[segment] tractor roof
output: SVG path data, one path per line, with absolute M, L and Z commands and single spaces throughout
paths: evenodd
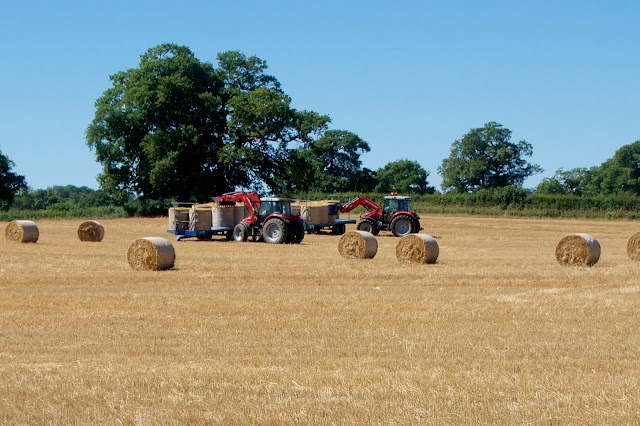
M 405 200 L 409 200 L 412 198 L 409 196 L 385 196 L 385 199 L 390 199 Z

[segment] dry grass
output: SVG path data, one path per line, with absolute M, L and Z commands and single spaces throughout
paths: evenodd
M 302 245 L 193 241 L 175 242 L 176 268 L 166 272 L 130 271 L 125 254 L 132 241 L 141 236 L 168 237 L 165 218 L 104 220 L 105 238 L 99 245 L 79 242 L 74 221 L 38 222 L 41 237 L 36 244 L 0 243 L 0 423 L 160 424 L 209 423 L 473 423 L 636 423 L 640 418 L 640 263 L 631 261 L 625 252 L 628 238 L 639 229 L 637 223 L 617 222 L 425 217 L 425 232 L 436 237 L 441 251 L 436 265 L 400 265 L 395 256 L 396 237 L 380 236 L 378 254 L 372 260 L 344 260 L 337 251 L 338 236 L 307 235 Z M 555 245 L 564 235 L 584 231 L 598 238 L 603 254 L 595 267 L 561 267 L 554 258 Z

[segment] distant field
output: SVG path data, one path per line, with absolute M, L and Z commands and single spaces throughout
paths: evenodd
M 479 422 L 504 423 L 636 423 L 640 417 L 640 265 L 628 259 L 625 249 L 628 238 L 640 229 L 639 222 L 585 221 L 423 216 L 424 232 L 437 238 L 441 254 L 436 265 L 404 266 L 395 261 L 396 237 L 380 235 L 378 254 L 373 260 L 342 260 L 337 251 L 338 236 L 308 234 L 301 245 L 193 241 L 173 242 L 177 256 L 175 270 L 163 272 L 133 272 L 127 264 L 126 251 L 132 240 L 145 236 L 173 237 L 166 233 L 166 218 L 102 220 L 106 235 L 102 243 L 81 243 L 75 234 L 79 221 L 39 221 L 40 239 L 35 245 L 0 242 L 0 423 L 179 424 L 190 422 L 259 423 L 418 423 L 441 424 Z M 603 249 L 599 263 L 592 268 L 560 267 L 554 259 L 555 245 L 565 234 L 587 232 L 597 237 Z

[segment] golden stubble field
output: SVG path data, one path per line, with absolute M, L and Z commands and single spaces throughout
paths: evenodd
M 312 423 L 458 424 L 469 423 L 640 423 L 640 263 L 630 261 L 625 252 L 627 240 L 640 226 L 632 222 L 541 220 L 438 216 L 423 218 L 424 232 L 436 237 L 441 251 L 437 265 L 399 265 L 395 258 L 396 237 L 380 236 L 377 256 L 371 260 L 343 260 L 337 252 L 338 236 L 307 235 L 301 246 L 224 242 L 175 241 L 165 230 L 166 218 L 103 220 L 105 239 L 100 243 L 81 243 L 75 234 L 80 221 L 41 221 L 38 244 L 0 243 L 0 424 L 57 424 Z M 142 236 L 161 236 L 173 241 L 177 256 L 174 270 L 163 272 L 133 272 L 126 262 L 128 244 Z M 559 267 L 554 258 L 555 245 L 565 234 L 584 231 L 598 238 L 603 254 L 595 267 Z

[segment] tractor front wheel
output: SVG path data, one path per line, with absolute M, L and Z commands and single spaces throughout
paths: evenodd
M 282 220 L 278 218 L 272 218 L 267 221 L 264 225 L 262 235 L 264 241 L 269 243 L 276 244 L 280 244 L 286 242 L 288 238 L 288 228 Z
M 247 226 L 243 223 L 241 222 L 236 225 L 233 231 L 233 239 L 237 242 L 243 242 L 247 240 L 248 236 L 248 230 Z
M 358 223 L 357 228 L 357 230 L 368 232 L 374 235 L 377 235 L 379 231 L 377 228 L 376 224 L 373 220 L 369 219 L 363 219 Z

